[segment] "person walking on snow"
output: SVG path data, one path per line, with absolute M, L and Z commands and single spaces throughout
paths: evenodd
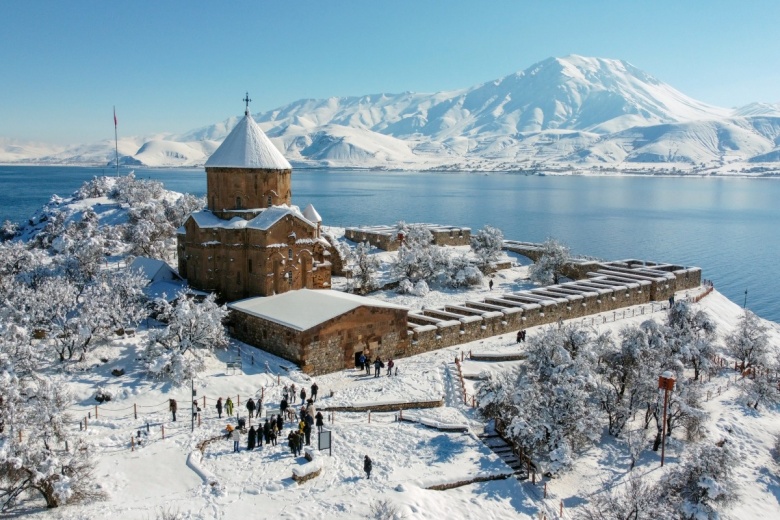
M 279 414 L 277 417 L 277 428 L 280 434 L 282 432 L 284 423 L 283 414 Z
M 364 461 L 364 470 L 366 474 L 368 479 L 370 479 L 370 475 L 372 468 L 372 461 L 367 454 L 366 456 L 365 454 Z
M 305 388 L 302 387 L 300 391 L 300 393 L 301 403 L 304 404 L 306 400 L 306 392 Z
M 489 289 L 491 292 L 494 285 L 494 283 L 492 279 L 490 279 L 489 282 Z
M 311 386 L 311 390 L 312 398 L 313 401 L 316 401 L 317 396 L 318 392 L 318 386 L 316 382 L 313 382 Z
M 176 422 L 177 402 L 175 399 L 169 399 L 169 410 L 170 410 L 172 414 L 172 418 L 173 422 Z
M 375 373 L 374 377 L 379 377 L 381 368 L 384 364 L 381 360 L 379 356 L 378 355 L 374 362 L 374 365 Z
M 296 388 L 294 383 L 291 383 L 290 390 L 290 404 L 294 404 L 296 399 Z
M 315 417 L 316 424 L 317 428 L 320 433 L 323 431 L 324 422 L 324 418 L 321 412 L 319 411 L 318 411 Z
M 248 413 L 249 419 L 253 418 L 255 409 L 256 407 L 254 400 L 250 397 L 245 406 L 246 406 Z
M 240 428 L 236 428 L 232 430 L 231 435 L 234 445 L 234 452 L 239 452 L 240 436 Z
M 256 441 L 256 434 L 255 427 L 251 426 L 248 433 L 247 440 L 247 450 L 250 451 L 254 450 Z
M 390 358 L 387 365 L 388 369 L 388 377 L 390 377 L 392 376 L 392 372 L 394 365 L 394 361 L 391 359 Z
M 233 409 L 234 407 L 232 399 L 228 397 L 225 404 L 226 412 L 228 417 L 232 417 L 233 413 Z
M 220 397 L 219 397 L 216 404 L 216 408 L 218 413 L 218 418 L 221 419 L 223 408 L 222 398 Z

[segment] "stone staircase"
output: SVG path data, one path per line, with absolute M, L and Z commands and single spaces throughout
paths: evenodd
M 519 480 L 527 480 L 529 477 L 527 469 L 524 465 L 513 452 L 512 447 L 508 442 L 495 431 L 487 430 L 479 436 L 483 443 L 495 453 L 513 470 L 515 477 Z

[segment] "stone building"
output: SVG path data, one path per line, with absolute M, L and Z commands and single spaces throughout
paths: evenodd
M 298 364 L 304 372 L 311 374 L 323 374 L 354 367 L 361 353 L 373 359 L 378 355 L 385 359 L 402 355 L 409 344 L 407 328 L 407 308 L 378 300 L 336 291 L 315 291 L 303 289 L 265 298 L 250 298 L 228 304 L 231 314 L 231 334 L 240 340 Z
M 248 113 L 248 98 L 245 115 L 205 164 L 207 179 L 207 209 L 192 214 L 178 231 L 177 242 L 180 275 L 188 280 L 189 285 L 197 289 L 216 292 L 222 299 L 233 300 L 260 295 L 265 296 L 303 288 L 329 288 L 331 279 L 329 244 L 321 235 L 321 218 L 310 204 L 303 212 L 291 203 L 291 165 L 274 146 Z

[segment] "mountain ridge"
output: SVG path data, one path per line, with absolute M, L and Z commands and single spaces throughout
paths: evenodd
M 685 170 L 707 169 L 726 172 L 764 161 L 773 169 L 780 154 L 780 103 L 753 103 L 737 109 L 722 108 L 697 101 L 625 61 L 572 55 L 561 58 L 549 58 L 517 72 L 467 88 L 426 94 L 410 92 L 299 100 L 255 115 L 256 122 L 288 159 L 297 165 L 314 166 L 419 169 L 586 169 L 603 168 L 632 169 L 641 164 Z M 125 161 L 152 166 L 201 166 L 240 118 L 232 117 L 182 134 L 158 134 L 149 138 L 123 138 L 119 145 Z M 113 161 L 113 142 L 105 141 L 33 156 L 42 149 L 35 146 L 27 157 L 17 144 L 13 151 L 0 142 L 0 161 L 13 162 L 76 163 Z

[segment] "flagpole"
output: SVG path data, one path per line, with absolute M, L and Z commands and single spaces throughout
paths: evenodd
M 113 108 L 114 121 L 115 125 L 115 150 L 116 172 L 116 176 L 118 177 L 119 162 L 118 161 L 118 141 L 117 126 L 117 122 L 115 106 Z

